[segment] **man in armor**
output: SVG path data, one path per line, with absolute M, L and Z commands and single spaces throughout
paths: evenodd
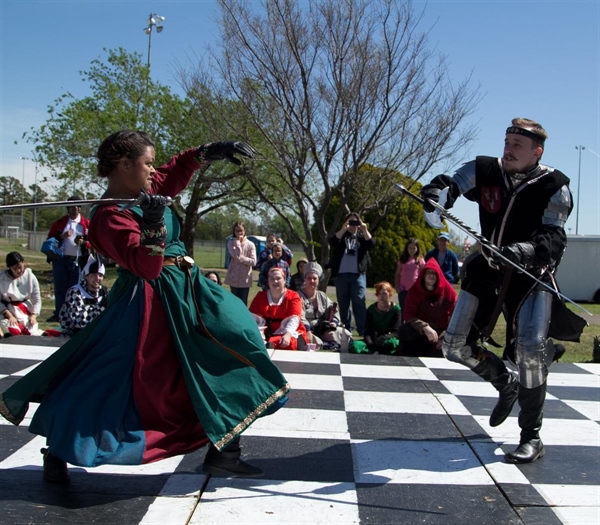
M 486 253 L 471 258 L 467 267 L 458 300 L 443 341 L 442 349 L 446 359 L 465 365 L 498 390 L 499 399 L 490 417 L 490 426 L 495 427 L 505 422 L 518 398 L 520 409 L 518 420 L 521 431 L 519 447 L 505 455 L 506 461 L 513 463 L 528 463 L 544 456 L 544 449 L 540 435 L 548 369 L 558 352 L 564 352 L 562 345 L 554 345 L 549 336 L 564 340 L 578 340 L 585 321 L 567 335 L 560 331 L 566 326 L 555 322 L 570 314 L 559 297 L 526 275 L 515 270 L 502 259 Z M 566 246 L 565 223 L 572 209 L 572 197 L 568 186 L 569 180 L 563 173 L 540 163 L 547 134 L 540 124 L 529 119 L 515 118 L 506 131 L 503 156 L 499 158 L 480 156 L 459 168 L 453 176 L 439 175 L 421 189 L 426 213 L 435 210 L 428 200 L 438 202 L 448 210 L 461 194 L 478 204 L 482 235 L 498 247 L 504 257 L 555 288 L 553 276 Z M 507 322 L 506 348 L 503 355 L 519 370 L 516 375 L 506 367 L 504 361 L 479 343 L 490 335 L 501 307 Z

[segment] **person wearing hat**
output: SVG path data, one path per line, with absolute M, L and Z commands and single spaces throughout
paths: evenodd
M 493 427 L 500 425 L 508 418 L 517 399 L 520 407 L 518 422 L 521 432 L 517 448 L 505 454 L 505 461 L 512 463 L 529 463 L 544 457 L 545 449 L 540 438 L 549 366 L 558 354 L 557 347 L 549 337 L 577 342 L 586 322 L 567 309 L 563 300 L 526 274 L 515 269 L 516 264 L 541 281 L 555 287 L 553 275 L 566 248 L 567 240 L 564 228 L 573 206 L 568 177 L 556 169 L 540 164 L 547 134 L 539 122 L 517 117 L 506 130 L 502 158 L 480 156 L 460 167 L 453 176 L 439 175 L 421 189 L 425 212 L 433 212 L 432 200 L 449 209 L 460 195 L 478 204 L 482 235 L 501 250 L 502 258 L 491 255 L 484 250 L 469 261 L 460 293 L 442 343 L 442 352 L 447 359 L 464 365 L 494 386 L 499 393 L 499 400 L 491 413 L 489 424 Z M 516 367 L 518 374 L 513 374 L 499 357 L 482 345 L 489 337 L 500 311 L 505 315 L 507 329 L 504 357 Z M 446 188 L 447 196 L 440 202 L 441 191 Z
M 325 292 L 319 290 L 318 285 L 323 276 L 322 267 L 316 262 L 307 262 L 304 266 L 303 274 L 304 282 L 302 289 L 298 292 L 302 302 L 303 312 L 302 323 L 307 327 L 307 341 L 314 344 L 320 349 L 339 351 L 348 344 L 352 334 L 344 327 L 337 313 L 337 304 L 330 299 Z
M 450 236 L 446 231 L 439 234 L 437 241 L 437 247 L 429 251 L 425 256 L 425 262 L 432 258 L 435 258 L 439 265 L 445 278 L 451 284 L 459 283 L 459 267 L 457 255 L 447 247 L 450 241 Z
M 49 230 L 47 238 L 56 238 L 62 245 L 64 253 L 63 257 L 51 261 L 54 285 L 55 305 L 53 315 L 46 322 L 59 322 L 58 314 L 65 300 L 67 290 L 78 283 L 80 267 L 78 263 L 80 258 L 87 262 L 90 245 L 87 239 L 89 221 L 81 213 L 81 206 L 67 206 L 67 214 L 53 223 Z M 84 199 L 78 195 L 69 196 L 68 201 L 77 201 Z
M 81 330 L 97 317 L 106 308 L 107 290 L 102 284 L 105 273 L 105 268 L 101 259 L 96 260 L 91 254 L 81 273 L 80 282 L 68 290 L 63 304 L 59 313 L 59 318 L 62 329 L 61 336 L 70 337 Z
M 308 261 L 306 258 L 300 258 L 296 263 L 297 272 L 292 275 L 290 279 L 290 289 L 294 291 L 300 291 L 304 283 L 304 268 Z

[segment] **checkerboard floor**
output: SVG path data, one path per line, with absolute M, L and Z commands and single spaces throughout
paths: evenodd
M 196 524 L 440 524 L 600 524 L 600 364 L 554 364 L 550 372 L 542 438 L 546 448 L 546 457 L 532 464 L 518 466 L 504 463 L 502 454 L 515 448 L 519 437 L 517 406 L 505 424 L 493 429 L 487 423 L 497 392 L 465 368 L 442 359 L 397 358 L 388 356 L 274 351 L 272 357 L 294 388 L 287 406 L 275 414 L 259 420 L 242 436 L 243 457 L 265 470 L 265 478 L 248 480 L 211 477 L 201 473 L 204 450 L 148 465 L 136 467 L 105 466 L 93 469 L 72 468 L 69 488 L 49 486 L 41 482 L 41 449 L 45 439 L 27 433 L 27 420 L 17 428 L 3 419 L 0 423 L 0 495 L 4 523 L 19 523 Z M 54 351 L 56 340 L 22 337 L 9 339 L 0 345 L 0 392 Z M 37 407 L 31 406 L 28 419 Z

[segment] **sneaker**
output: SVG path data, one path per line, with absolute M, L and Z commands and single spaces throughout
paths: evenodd
M 50 318 L 46 319 L 46 322 L 59 322 L 59 319 L 57 315 L 53 314 Z
M 43 477 L 46 482 L 58 484 L 68 484 L 70 481 L 70 477 L 66 462 L 60 458 L 50 453 L 48 448 L 43 448 L 39 451 L 44 455 L 43 462 Z

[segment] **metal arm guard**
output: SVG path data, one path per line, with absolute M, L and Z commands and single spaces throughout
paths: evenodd
M 548 372 L 548 366 L 552 361 L 553 355 L 547 355 L 554 352 L 553 345 L 547 345 L 547 337 L 551 315 L 552 294 L 544 291 L 536 291 L 526 298 L 518 313 L 516 343 L 516 362 L 519 372 L 519 383 L 529 389 L 535 388 L 545 383 Z
M 442 344 L 442 351 L 447 360 L 462 364 L 472 369 L 480 363 L 475 357 L 472 347 L 466 344 L 467 337 L 471 329 L 473 322 L 479 303 L 479 299 L 465 290 L 461 290 Z

